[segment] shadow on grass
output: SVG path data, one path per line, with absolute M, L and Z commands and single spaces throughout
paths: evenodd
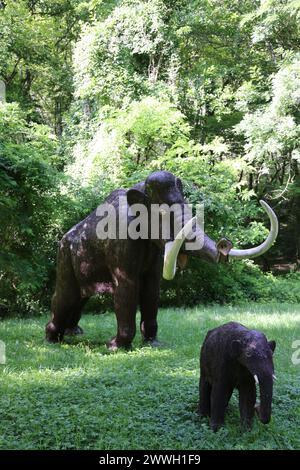
M 286 404 L 296 399 L 296 388 L 293 395 L 288 396 L 286 387 L 282 386 L 280 390 L 285 396 L 285 400 L 281 402 L 275 400 L 273 422 L 265 427 L 256 421 L 250 433 L 241 433 L 239 422 L 237 398 L 235 394 L 229 405 L 224 429 L 215 434 L 210 431 L 207 420 L 200 419 L 197 414 L 198 389 L 198 374 L 174 373 L 172 365 L 177 358 L 171 351 L 162 355 L 141 357 L 133 353 L 110 356 L 102 363 L 100 368 L 90 363 L 88 369 L 71 368 L 70 363 L 67 370 L 56 373 L 47 373 L 43 377 L 35 375 L 28 377 L 21 384 L 19 378 L 15 376 L 8 385 L 7 396 L 1 395 L 1 412 L 2 432 L 0 438 L 0 447 L 20 449 L 70 449 L 74 448 L 91 449 L 169 449 L 292 448 L 296 448 L 297 430 L 297 419 L 293 412 Z
M 194 380 L 157 375 L 154 368 L 145 370 L 139 368 L 135 357 L 131 357 L 131 368 L 123 361 L 111 361 L 100 371 L 92 370 L 84 371 L 80 374 L 70 373 L 64 377 L 53 377 L 41 382 L 28 381 L 23 387 L 17 387 L 17 381 L 10 390 L 10 400 L 1 404 L 1 414 L 3 434 L 0 439 L 0 448 L 9 448 L 59 449 L 66 448 L 133 449 L 198 448 L 201 444 L 204 431 L 210 434 L 207 425 L 198 418 L 196 411 L 197 394 Z

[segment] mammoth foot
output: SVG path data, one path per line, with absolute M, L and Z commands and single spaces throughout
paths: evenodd
M 146 346 L 150 346 L 154 348 L 156 348 L 163 347 L 164 345 L 164 343 L 163 343 L 156 338 L 143 338 L 143 344 Z
M 130 350 L 131 348 L 131 342 L 124 341 L 120 340 L 116 337 L 113 337 L 111 340 L 106 343 L 106 345 L 109 351 L 114 352 L 121 348 L 123 349 Z
M 253 424 L 253 420 L 249 418 L 247 419 L 245 419 L 241 420 L 241 427 L 242 431 L 249 432 L 247 431 L 251 431 Z
M 221 423 L 211 422 L 210 425 L 211 429 L 213 432 L 217 432 L 224 424 L 225 423 Z
M 46 338 L 47 342 L 52 343 L 56 343 L 61 342 L 63 335 L 61 331 L 56 327 L 52 321 L 50 321 L 46 326 Z
M 84 332 L 82 328 L 78 325 L 74 326 L 76 327 L 68 328 L 66 329 L 64 334 L 69 336 L 82 335 L 84 334 Z
M 61 342 L 62 341 L 59 336 L 52 337 L 46 336 L 46 338 L 45 338 L 48 343 L 52 344 L 56 344 Z
M 210 411 L 208 409 L 202 408 L 201 408 L 199 404 L 197 412 L 200 418 L 210 418 Z

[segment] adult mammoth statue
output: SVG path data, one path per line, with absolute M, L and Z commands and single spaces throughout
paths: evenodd
M 179 231 L 174 228 L 184 221 L 180 208 L 186 204 L 180 179 L 166 171 L 158 171 L 149 175 L 144 182 L 139 183 L 129 190 L 118 189 L 112 192 L 101 206 L 64 235 L 58 248 L 56 289 L 52 299 L 52 318 L 46 327 L 46 337 L 51 342 L 61 341 L 66 330 L 77 332 L 82 308 L 89 297 L 99 293 L 113 293 L 117 321 L 117 335 L 107 344 L 110 349 L 130 346 L 136 331 L 136 312 L 139 304 L 141 313 L 140 330 L 145 341 L 154 342 L 157 334 L 157 317 L 161 272 L 166 279 L 173 279 L 176 269 L 176 263 L 182 256 L 191 255 L 216 263 L 226 260 L 230 257 L 240 258 L 254 258 L 266 252 L 275 241 L 278 230 L 277 216 L 265 202 L 261 202 L 271 221 L 271 228 L 267 238 L 259 247 L 243 250 L 232 249 L 231 241 L 223 239 L 217 243 L 208 237 L 194 218 L 187 221 Z M 140 237 L 124 236 L 124 224 L 126 229 L 136 222 L 137 217 L 131 210 L 136 204 L 147 209 L 146 231 Z M 107 232 L 105 237 L 99 235 L 99 226 L 109 212 L 116 217 L 117 222 L 112 224 L 115 231 Z M 177 208 L 172 214 L 169 233 L 165 234 L 162 229 L 165 209 L 172 206 Z M 153 219 L 151 213 L 151 207 L 159 207 L 159 228 L 149 235 Z M 185 237 L 190 237 L 192 247 L 188 251 Z M 123 202 L 120 207 L 120 198 Z

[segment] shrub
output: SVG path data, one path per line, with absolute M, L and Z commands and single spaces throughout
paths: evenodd
M 173 306 L 194 305 L 200 303 L 208 303 L 213 302 L 222 303 L 237 303 L 247 301 L 272 302 L 274 301 L 292 303 L 296 303 L 300 302 L 300 292 L 299 288 L 300 274 L 298 273 L 282 276 L 275 276 L 271 273 L 265 274 L 261 271 L 259 267 L 251 261 L 242 261 L 232 262 L 226 265 L 212 265 L 192 258 L 189 262 L 189 267 L 184 271 L 178 273 L 172 283 L 165 281 L 162 282 L 161 300 L 161 305 L 166 306 Z

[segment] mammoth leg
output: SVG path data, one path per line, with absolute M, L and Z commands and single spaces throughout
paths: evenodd
M 201 373 L 201 375 L 199 385 L 199 392 L 200 396 L 199 405 L 199 412 L 200 416 L 205 417 L 206 417 L 210 416 L 211 412 L 211 385 Z
M 148 342 L 154 342 L 156 338 L 158 326 L 157 325 L 157 318 L 159 298 L 160 282 L 162 266 L 159 253 L 157 253 L 150 269 L 143 277 L 141 281 L 140 298 L 141 319 L 140 328 L 143 339 Z
M 46 339 L 50 342 L 57 342 L 62 341 L 66 328 L 75 326 L 75 322 L 78 323 L 83 302 L 78 284 L 74 274 L 68 248 L 67 246 L 63 246 L 58 252 L 57 265 L 57 272 L 56 289 L 52 299 L 51 308 L 52 314 L 52 318 L 46 327 Z
M 213 431 L 216 432 L 224 423 L 225 415 L 225 411 L 228 403 L 229 397 L 230 399 L 231 388 L 222 382 L 218 381 L 213 383 L 212 387 L 211 396 L 211 420 L 210 424 Z
M 255 413 L 256 391 L 255 384 L 247 382 L 240 385 L 239 388 L 239 404 L 241 424 L 246 428 L 249 429 L 252 427 L 253 418 Z
M 138 280 L 129 280 L 123 276 L 118 278 L 117 279 L 117 285 L 114 291 L 114 303 L 117 320 L 117 335 L 110 340 L 107 345 L 110 350 L 116 350 L 120 347 L 129 348 L 136 332 L 136 315 L 138 299 Z
M 82 310 L 88 299 L 86 298 L 80 300 L 76 306 L 74 306 L 73 311 L 64 334 L 66 335 L 70 335 L 70 336 L 83 334 L 83 330 L 78 324 L 80 320 Z
M 77 324 L 80 318 L 82 303 L 79 290 L 72 289 L 72 295 L 69 290 L 67 296 L 61 289 L 57 289 L 52 299 L 52 318 L 46 327 L 46 339 L 50 342 L 57 342 L 62 341 L 66 328 L 74 328 Z
M 160 280 L 161 271 L 160 264 L 160 259 L 156 259 L 151 271 L 144 275 L 141 281 L 140 298 L 141 321 L 140 326 L 141 333 L 144 341 L 151 342 L 155 341 L 158 327 L 157 324 L 157 318 L 159 298 Z

